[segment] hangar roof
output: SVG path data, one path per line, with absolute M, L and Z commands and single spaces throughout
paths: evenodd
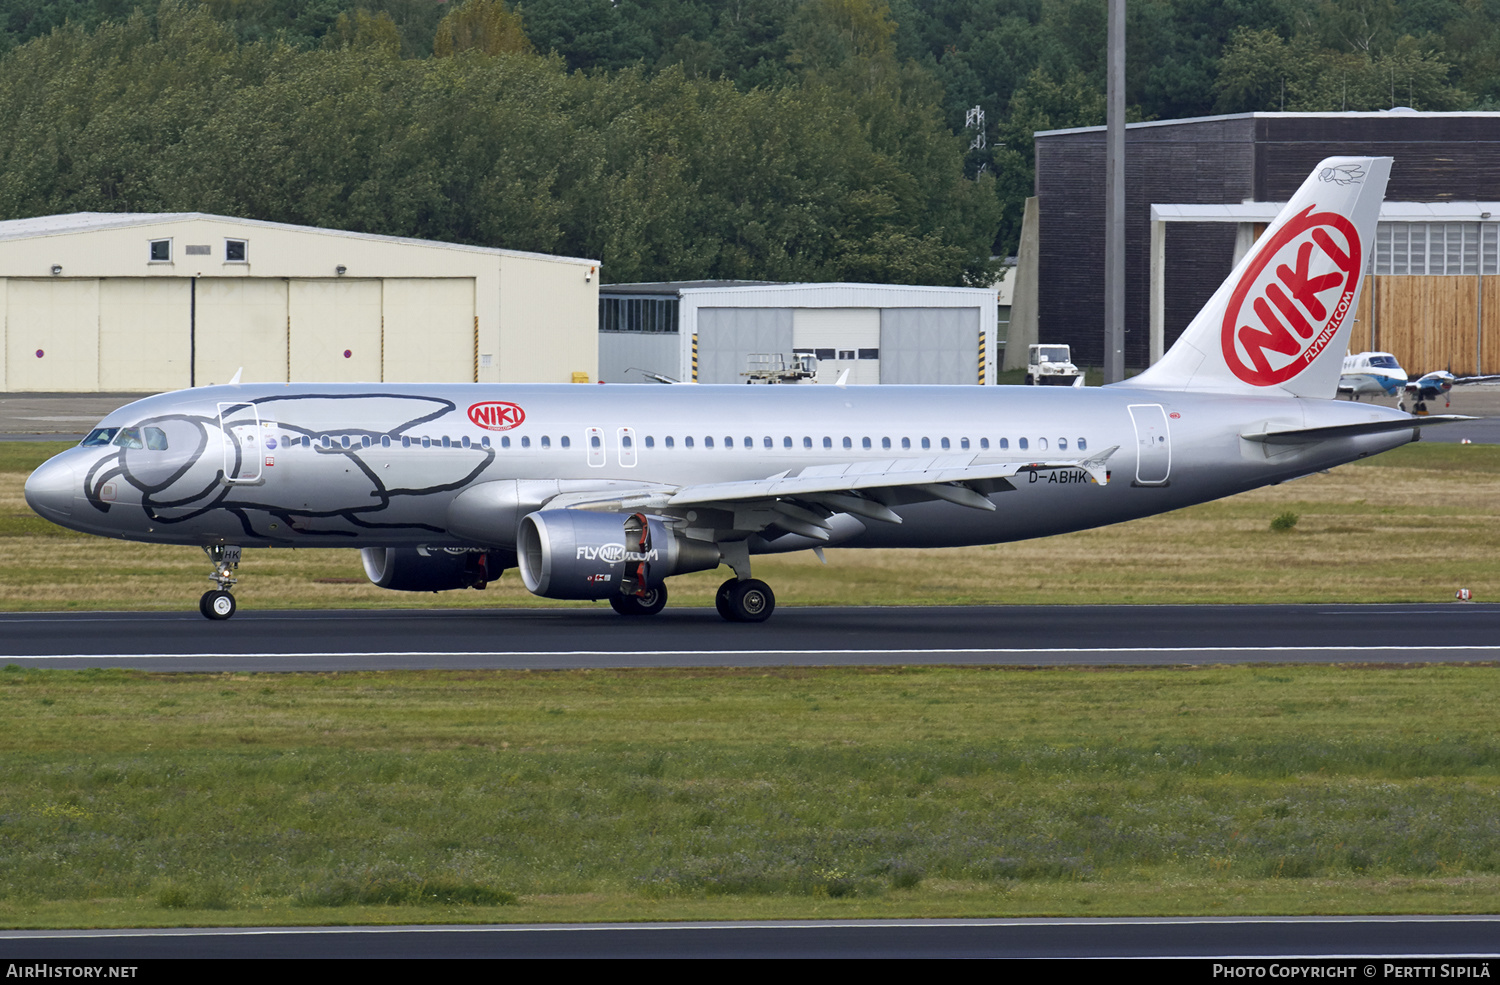
M 133 227 L 204 220 L 311 235 L 344 238 L 395 245 L 415 246 L 521 258 L 530 258 L 598 266 L 597 260 L 403 237 L 349 231 L 195 212 L 163 213 L 119 213 L 80 212 L 0 221 L 0 241 L 30 239 Z

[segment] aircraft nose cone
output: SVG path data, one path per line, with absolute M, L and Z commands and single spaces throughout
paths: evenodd
M 66 518 L 71 515 L 78 486 L 77 474 L 71 464 L 54 459 L 40 466 L 26 480 L 24 492 L 28 505 L 41 516 L 48 519 Z

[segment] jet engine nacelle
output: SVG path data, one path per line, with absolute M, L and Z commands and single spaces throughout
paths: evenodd
M 632 595 L 658 584 L 671 575 L 713 569 L 722 559 L 717 545 L 682 537 L 659 519 L 637 514 L 623 515 L 561 509 L 531 513 L 522 519 L 517 538 L 518 562 L 526 589 L 539 596 L 560 599 L 601 599 L 620 594 Z
M 370 581 L 379 587 L 398 591 L 431 592 L 468 588 L 484 589 L 488 582 L 500 577 L 507 561 L 513 564 L 515 560 L 497 551 L 486 552 L 464 548 L 453 549 L 435 548 L 364 548 L 361 553 L 365 572 Z

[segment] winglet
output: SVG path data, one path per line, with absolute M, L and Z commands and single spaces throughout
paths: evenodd
M 851 369 L 850 367 L 845 367 L 841 372 L 833 385 L 837 387 L 845 387 L 848 381 Z
M 239 367 L 231 380 L 229 380 L 227 385 L 240 385 L 241 381 L 241 376 L 243 371 L 243 367 Z

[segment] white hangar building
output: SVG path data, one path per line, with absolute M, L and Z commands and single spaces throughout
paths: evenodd
M 159 391 L 226 382 L 240 369 L 244 382 L 571 382 L 597 378 L 598 261 L 191 213 L 79 213 L 0 222 L 0 391 Z
M 743 383 L 778 359 L 790 367 L 800 355 L 817 356 L 819 382 L 833 382 L 847 368 L 851 384 L 993 384 L 997 365 L 997 295 L 994 289 L 828 283 L 794 284 L 701 281 L 607 285 L 599 291 L 599 378 L 607 382 L 645 382 L 652 379 L 712 383 Z

